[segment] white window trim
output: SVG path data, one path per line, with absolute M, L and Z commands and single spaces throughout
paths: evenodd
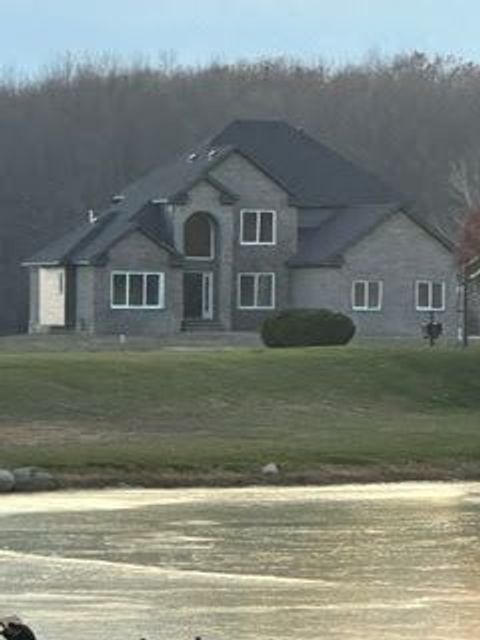
M 357 279 L 352 282 L 351 295 L 351 302 L 352 310 L 357 311 L 378 312 L 382 310 L 383 302 L 383 280 L 361 280 Z M 379 285 L 379 290 L 378 305 L 374 307 L 369 307 L 368 304 L 369 295 L 368 294 L 368 289 L 371 283 L 375 283 Z M 364 284 L 365 288 L 365 304 L 360 306 L 355 305 L 355 288 L 356 284 Z
M 417 311 L 445 311 L 445 306 L 446 288 L 444 280 L 415 280 L 415 307 Z M 442 293 L 442 303 L 441 307 L 437 308 L 433 308 L 431 304 L 433 297 L 433 284 L 440 284 Z M 428 284 L 428 292 L 429 306 L 421 306 L 419 303 L 419 288 L 420 284 Z
M 240 214 L 240 244 L 246 246 L 272 246 L 277 244 L 277 213 L 275 210 L 265 209 L 241 209 Z M 244 213 L 256 213 L 256 241 L 243 241 L 244 221 Z M 272 213 L 272 242 L 259 242 L 261 226 L 261 213 Z
M 128 271 L 112 271 L 110 278 L 110 307 L 113 309 L 151 310 L 156 309 L 165 309 L 165 276 L 164 272 L 141 271 Z M 129 298 L 130 290 L 129 283 L 129 275 L 139 275 L 143 276 L 142 288 L 143 286 L 142 298 L 146 301 L 147 276 L 158 276 L 158 297 L 159 303 L 156 305 L 129 305 Z M 126 278 L 126 304 L 122 305 L 118 304 L 114 304 L 113 300 L 114 290 L 114 277 L 118 275 L 125 276 Z
M 244 310 L 271 310 L 276 308 L 276 274 L 273 272 L 242 272 L 237 274 L 237 308 Z M 270 276 L 272 283 L 272 302 L 271 306 L 249 306 L 242 306 L 241 301 L 241 278 L 244 276 L 250 276 L 254 278 L 254 301 L 258 300 L 258 284 L 260 276 Z

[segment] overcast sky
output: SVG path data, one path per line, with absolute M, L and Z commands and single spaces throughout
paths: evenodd
M 333 63 L 353 62 L 373 53 L 388 54 L 416 50 L 449 54 L 480 61 L 480 0 L 0 0 L 0 66 L 26 71 L 35 71 L 66 52 L 112 52 L 127 58 L 136 55 L 150 58 L 154 62 L 161 53 L 174 53 L 178 62 L 186 64 L 203 64 L 215 59 L 226 61 L 282 55 L 302 58 L 310 62 L 320 58 Z

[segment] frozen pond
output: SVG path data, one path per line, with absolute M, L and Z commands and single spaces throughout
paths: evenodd
M 265 488 L 198 490 L 125 490 L 1 496 L 0 501 L 0 615 L 17 613 L 30 622 L 41 640 L 79 640 L 92 637 L 161 640 L 192 640 L 198 634 L 205 640 L 354 640 L 473 640 L 480 637 L 480 484 L 407 483 L 403 484 L 317 488 Z

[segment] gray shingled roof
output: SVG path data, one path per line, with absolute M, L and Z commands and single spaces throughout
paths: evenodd
M 213 138 L 211 145 L 221 147 L 228 145 L 248 157 L 284 187 L 292 197 L 292 202 L 300 207 L 347 206 L 362 204 L 399 202 L 403 198 L 392 189 L 384 184 L 375 176 L 344 158 L 333 150 L 309 136 L 302 130 L 291 126 L 284 121 L 238 120 L 228 125 L 219 135 Z
M 100 226 L 84 223 L 45 246 L 32 256 L 23 262 L 24 266 L 35 264 L 59 264 L 68 263 L 71 252 L 78 246 L 89 241 L 96 233 L 100 231 Z
M 212 169 L 234 151 L 240 153 L 273 179 L 289 194 L 291 202 L 303 210 L 300 234 L 300 250 L 292 264 L 333 259 L 342 246 L 379 223 L 385 210 L 389 210 L 401 201 L 401 197 L 371 174 L 353 164 L 332 150 L 282 121 L 238 120 L 230 124 L 219 134 L 201 144 L 192 152 L 184 154 L 171 163 L 155 169 L 126 188 L 122 193 L 123 199 L 104 211 L 96 224 L 84 224 L 41 250 L 23 264 L 67 264 L 94 263 L 100 260 L 116 241 L 131 230 L 138 229 L 174 254 L 179 255 L 173 244 L 173 234 L 162 204 L 150 204 L 163 199 L 173 202 L 184 202 L 190 188 L 202 180 L 207 180 L 218 190 L 222 201 L 232 203 L 238 196 L 210 175 Z M 322 221 L 322 233 L 314 230 Z
M 300 207 L 349 206 L 360 204 L 400 202 L 402 197 L 371 174 L 347 160 L 328 147 L 313 139 L 303 132 L 282 121 L 268 120 L 235 120 L 219 134 L 205 141 L 190 153 L 184 154 L 170 164 L 157 168 L 124 190 L 125 207 L 132 210 L 144 203 L 148 198 L 163 197 L 173 201 L 180 200 L 193 185 L 205 178 L 210 179 L 209 172 L 222 160 L 235 151 L 242 154 L 280 185 L 291 197 L 292 202 Z M 216 185 L 225 196 L 234 200 L 237 196 L 217 181 Z M 194 155 L 194 160 L 188 161 Z
M 127 187 L 122 193 L 125 197 L 122 207 L 133 212 L 150 199 L 163 198 L 173 201 L 181 201 L 185 196 L 187 191 L 198 182 L 206 178 L 214 183 L 223 195 L 233 200 L 237 197 L 225 186 L 208 176 L 210 170 L 232 151 L 232 147 L 226 146 L 221 149 L 215 149 L 214 155 L 208 153 L 212 150 L 211 141 L 203 143 L 193 151 L 182 155 L 171 163 L 157 168 Z
M 125 210 L 108 210 L 94 224 L 86 223 L 52 243 L 24 262 L 25 265 L 44 264 L 94 264 L 101 262 L 112 245 L 129 232 L 139 230 L 173 255 L 179 257 L 180 255 L 173 246 L 173 232 L 170 221 L 164 210 L 164 205 L 148 203 L 138 211 L 133 214 Z
M 332 266 L 342 266 L 344 252 L 387 218 L 398 210 L 398 205 L 367 205 L 340 209 L 309 210 L 310 218 L 308 226 L 303 225 L 299 227 L 298 246 L 298 253 L 289 260 L 289 266 L 295 267 Z M 313 221 L 317 213 L 318 224 L 314 226 Z
M 449 250 L 453 250 L 453 245 L 449 240 L 420 220 L 411 212 L 395 204 L 388 205 L 363 205 L 338 209 L 319 209 L 303 210 L 300 214 L 300 222 L 298 238 L 298 253 L 287 262 L 290 267 L 311 267 L 330 266 L 337 267 L 342 266 L 345 252 L 392 215 L 399 214 L 405 214 L 426 231 L 432 235 Z
M 159 167 L 130 185 L 121 194 L 122 200 L 100 213 L 95 224 L 85 223 L 46 246 L 23 263 L 25 266 L 36 264 L 74 264 L 95 262 L 121 237 L 133 229 L 139 229 L 156 242 L 168 249 L 171 253 L 179 255 L 173 245 L 173 234 L 162 204 L 151 204 L 159 200 L 181 201 L 190 187 L 206 178 L 219 192 L 223 202 L 233 202 L 238 196 L 207 173 L 231 151 L 230 147 L 215 151 L 214 155 L 208 153 L 211 148 L 209 143 L 204 143 L 195 151 L 196 159 L 190 160 L 191 153 L 184 154 L 169 165 Z

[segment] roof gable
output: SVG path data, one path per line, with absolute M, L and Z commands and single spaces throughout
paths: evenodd
M 230 124 L 218 135 L 212 139 L 212 147 L 233 147 L 256 164 L 282 186 L 291 195 L 292 203 L 302 207 L 323 206 L 349 206 L 367 204 L 383 204 L 402 201 L 402 197 L 372 174 L 343 157 L 332 149 L 307 135 L 303 130 L 295 128 L 282 121 L 238 120 Z
M 200 175 L 197 180 L 188 185 L 182 190 L 178 192 L 169 198 L 169 202 L 176 204 L 184 204 L 190 200 L 190 192 L 202 184 L 206 184 L 213 189 L 218 192 L 219 200 L 221 204 L 234 204 L 239 198 L 238 194 L 228 188 L 219 180 L 208 173 L 205 175 Z
M 330 209 L 312 210 L 308 212 L 308 217 L 305 224 L 299 228 L 298 245 L 297 254 L 287 263 L 292 267 L 320 267 L 324 266 L 339 267 L 343 265 L 346 252 L 371 234 L 389 219 L 395 215 L 403 214 L 424 233 L 428 234 L 448 251 L 453 251 L 453 244 L 446 238 L 420 221 L 407 210 L 395 205 L 378 205 L 366 207 L 350 207 L 338 210 Z M 315 226 L 315 218 L 319 220 Z
M 122 193 L 121 201 L 106 210 L 95 225 L 83 225 L 39 252 L 25 264 L 89 263 L 105 252 L 116 239 L 133 228 L 140 228 L 174 254 L 173 236 L 163 202 L 180 203 L 188 200 L 188 192 L 203 180 L 219 192 L 220 202 L 232 205 L 239 196 L 224 183 L 212 171 L 233 154 L 237 153 L 270 178 L 287 194 L 290 203 L 300 208 L 340 208 L 344 212 L 324 229 L 335 240 L 352 236 L 358 227 L 368 227 L 372 213 L 378 214 L 378 207 L 390 207 L 401 198 L 375 177 L 301 131 L 281 121 L 253 120 L 236 120 L 226 127 L 219 134 L 199 145 L 194 152 L 182 155 L 171 163 L 155 169 L 126 188 Z M 307 255 L 318 256 L 324 249 L 313 249 L 314 239 L 310 238 L 303 243 Z M 352 224 L 352 229 L 348 232 L 347 225 Z M 318 234 L 320 246 L 324 246 Z M 365 220 L 359 220 L 360 213 Z M 307 237 L 300 231 L 300 237 Z
M 183 202 L 189 190 L 201 180 L 213 180 L 211 171 L 234 152 L 240 154 L 265 174 L 290 196 L 291 203 L 299 207 L 332 206 L 352 206 L 366 204 L 383 204 L 403 201 L 402 196 L 382 183 L 377 177 L 346 159 L 330 148 L 283 121 L 269 120 L 236 120 L 223 129 L 219 134 L 204 141 L 191 152 L 183 154 L 169 164 L 160 166 L 127 187 L 123 192 L 124 200 L 121 207 L 133 211 L 153 198 L 165 198 L 172 202 Z M 238 194 L 229 192 L 229 185 L 217 184 L 222 197 L 229 203 L 234 202 Z
M 170 221 L 161 205 L 149 203 L 132 215 L 125 211 L 109 210 L 98 219 L 94 224 L 86 223 L 58 240 L 48 245 L 32 257 L 23 263 L 25 266 L 47 264 L 96 264 L 103 259 L 108 250 L 122 238 L 129 233 L 137 230 L 143 233 L 159 246 L 165 249 L 175 256 L 180 256 L 173 246 L 173 232 Z

